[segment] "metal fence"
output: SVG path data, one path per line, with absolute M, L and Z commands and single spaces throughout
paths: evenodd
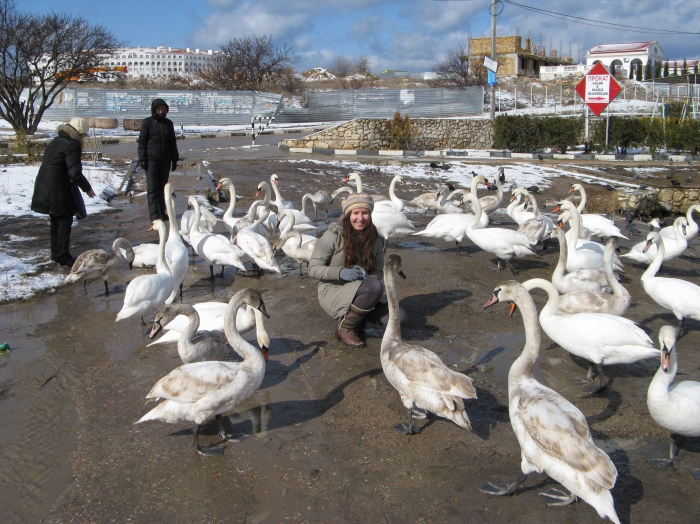
M 464 89 L 373 89 L 349 90 L 314 93 L 310 95 L 308 108 L 282 108 L 276 118 L 276 122 L 299 122 L 344 121 L 365 117 L 390 118 L 397 111 L 414 118 L 422 117 L 431 118 L 482 115 L 484 105 L 484 91 L 482 87 L 473 87 Z
M 181 121 L 187 125 L 213 125 L 250 124 L 252 116 L 268 117 L 275 115 L 282 107 L 282 95 L 278 94 L 246 91 L 182 91 L 133 90 L 66 89 L 59 96 L 54 104 L 44 114 L 44 119 L 66 121 L 75 116 L 84 117 L 116 117 L 121 125 L 124 118 L 143 118 L 151 115 L 151 101 L 156 98 L 163 98 L 170 107 L 168 117 L 177 123 Z

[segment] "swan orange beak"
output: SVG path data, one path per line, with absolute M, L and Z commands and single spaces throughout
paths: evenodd
M 260 190 L 258 189 L 255 194 L 255 197 L 258 197 L 260 193 Z
M 654 240 L 650 239 L 648 240 L 647 240 L 646 244 L 643 249 L 642 252 L 645 253 L 649 250 Z
M 146 230 L 149 231 L 153 231 L 154 229 L 153 224 Z
M 554 209 L 551 210 L 551 213 L 555 213 L 561 210 L 561 204 L 557 204 Z
M 275 183 L 278 187 L 280 185 L 278 179 L 275 179 Z
M 484 304 L 483 309 L 485 309 L 489 307 L 498 302 L 499 302 L 498 296 L 494 293 L 491 298 L 488 302 Z
M 672 351 L 665 347 L 665 344 L 662 348 L 662 355 L 661 366 L 663 371 L 666 372 L 670 369 L 670 352 Z
M 557 227 L 560 229 L 564 228 L 563 227 L 563 221 L 558 221 L 557 223 Z
M 570 193 L 574 192 L 574 188 L 572 186 L 568 191 L 568 193 Z
M 512 195 L 510 199 L 510 202 L 513 202 L 515 199 L 515 195 Z
M 349 181 L 349 177 L 346 177 L 343 179 L 343 183 L 347 183 Z
M 222 184 L 220 183 L 218 183 L 215 189 L 218 191 L 219 190 L 222 188 Z
M 261 351 L 262 354 L 266 363 L 269 359 L 269 356 L 268 349 L 266 346 L 262 346 Z
M 509 316 L 512 316 L 514 312 L 516 309 L 516 304 L 513 302 L 509 302 L 510 309 L 509 312 Z

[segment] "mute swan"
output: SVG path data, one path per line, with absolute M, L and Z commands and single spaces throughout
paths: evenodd
M 302 274 L 302 268 L 303 262 L 307 262 L 307 272 L 308 270 L 308 265 L 311 259 L 316 244 L 317 238 L 302 244 L 302 237 L 299 232 L 293 230 L 281 236 L 279 240 L 273 245 L 273 257 L 280 246 L 286 255 L 298 262 L 300 277 Z
M 280 229 L 279 233 L 279 237 L 283 236 L 288 233 L 294 230 L 295 222 L 295 215 L 289 210 L 284 210 L 277 216 L 280 220 L 278 227 Z M 308 242 L 317 240 L 317 238 L 313 236 L 301 233 L 302 245 Z
M 229 205 L 222 218 L 222 220 L 228 232 L 231 232 L 233 226 L 236 222 L 237 219 L 233 218 L 237 197 L 236 198 L 235 186 L 231 179 L 227 178 L 221 178 L 215 190 L 225 189 L 229 194 Z
M 163 307 L 165 301 L 173 291 L 173 278 L 165 259 L 165 245 L 166 227 L 162 220 L 158 219 L 153 222 L 153 228 L 157 230 L 159 235 L 159 253 L 156 265 L 156 274 L 142 275 L 136 277 L 128 284 L 125 294 L 123 306 L 116 318 L 116 322 L 135 315 L 139 315 L 144 326 L 143 315 L 149 312 L 158 310 Z
M 200 218 L 199 229 L 205 232 L 212 232 L 218 220 L 214 215 L 204 204 L 208 204 L 206 198 L 201 195 L 195 195 L 200 205 Z M 183 213 L 181 218 L 180 233 L 183 239 L 189 242 L 189 234 L 194 218 L 194 211 L 189 209 Z
M 260 386 L 264 377 L 267 354 L 265 349 L 259 350 L 243 339 L 236 329 L 234 318 L 236 312 L 242 304 L 247 304 L 261 311 L 264 315 L 268 316 L 259 292 L 251 289 L 244 289 L 235 294 L 230 301 L 225 320 L 225 332 L 229 343 L 243 358 L 243 362 L 197 362 L 180 366 L 158 381 L 147 395 L 148 399 L 165 399 L 161 403 L 142 417 L 137 423 L 153 420 L 159 420 L 170 424 L 187 421 L 193 423 L 193 446 L 195 451 L 203 455 L 219 455 L 223 453 L 223 447 L 200 447 L 198 440 L 199 426 L 214 416 L 218 419 L 221 437 L 228 441 L 219 415 L 228 412 L 249 398 Z
M 424 210 L 424 215 L 429 211 L 434 211 L 436 216 L 437 214 L 440 201 L 445 205 L 455 205 L 448 201 L 450 199 L 449 192 L 454 190 L 454 186 L 450 182 L 438 188 L 437 192 L 432 192 L 424 193 L 412 199 L 410 203 L 415 206 L 419 207 Z M 460 211 L 453 211 L 456 212 L 464 212 L 461 208 L 454 206 Z
M 257 219 L 255 223 L 240 230 L 236 238 L 236 243 L 252 260 L 254 265 L 262 271 L 264 269 L 280 274 L 281 271 L 274 257 L 270 244 L 266 238 L 255 232 L 256 227 L 266 219 L 265 215 Z
M 678 435 L 685 437 L 700 437 L 700 382 L 684 381 L 671 385 L 676 375 L 678 368 L 678 364 L 676 348 L 676 330 L 670 326 L 663 326 L 659 332 L 659 341 L 661 349 L 661 364 L 649 386 L 647 394 L 647 404 L 650 414 L 657 424 L 671 432 L 669 459 L 656 459 L 648 461 L 657 469 L 676 469 L 677 442 L 673 436 Z
M 334 200 L 340 195 L 344 193 L 346 193 L 349 195 L 355 193 L 355 191 L 350 187 L 344 186 L 337 189 L 331 194 L 331 198 Z
M 276 227 L 282 227 L 280 215 L 285 209 L 294 214 L 295 222 L 295 227 L 298 229 L 316 229 L 316 227 L 312 224 L 310 219 L 303 213 L 290 207 L 285 207 L 279 208 L 278 206 L 278 213 L 276 216 L 274 225 L 271 224 L 269 220 L 266 220 L 268 226 L 270 230 L 274 229 Z M 269 203 L 269 199 L 267 196 L 269 193 L 269 185 L 265 182 L 260 182 L 256 194 L 257 197 L 262 190 L 265 195 L 265 201 Z M 261 215 L 262 211 L 258 210 L 258 217 Z M 275 204 L 275 202 L 270 202 L 270 204 Z
M 684 236 L 689 244 L 698 234 L 699 228 L 697 222 L 694 221 L 693 216 L 693 212 L 700 211 L 700 205 L 693 205 L 688 208 L 686 215 L 687 224 Z M 664 239 L 668 238 L 674 240 L 677 238 L 674 230 L 674 226 L 666 226 L 668 227 L 661 228 L 659 232 Z
M 595 446 L 586 418 L 576 407 L 555 391 L 539 383 L 533 376 L 533 367 L 539 355 L 540 347 L 540 331 L 537 321 L 537 311 L 533 300 L 525 288 L 516 281 L 505 281 L 494 290 L 493 297 L 483 306 L 486 308 L 498 302 L 510 302 L 511 314 L 516 307 L 521 310 L 526 336 L 526 342 L 522 353 L 511 366 L 508 377 L 509 409 L 510 421 L 520 446 L 522 475 L 512 484 L 488 483 L 478 489 L 490 495 L 511 495 L 525 481 L 528 474 L 536 472 L 545 473 L 569 490 L 570 496 L 555 489 L 541 495 L 553 505 L 566 505 L 580 497 L 595 509 L 601 518 L 607 517 L 616 524 L 620 524 L 614 506 L 614 501 L 610 492 L 617 480 L 617 470 L 607 454 Z
M 487 214 L 496 210 L 501 204 L 503 200 L 503 192 L 501 182 L 505 181 L 504 170 L 503 166 L 498 168 L 498 173 L 495 179 L 495 184 L 497 188 L 497 192 L 496 195 L 488 195 L 480 198 L 479 200 L 481 204 L 483 212 Z M 487 180 L 486 183 L 487 187 L 491 187 Z
M 398 212 L 402 212 L 404 209 L 404 201 L 396 196 L 395 191 L 395 187 L 397 183 L 405 183 L 404 177 L 400 175 L 395 175 L 391 181 L 389 190 L 390 200 L 375 201 L 375 210 L 379 207 L 386 206 Z
M 279 180 L 277 174 L 272 174 L 270 177 L 270 185 L 275 193 L 275 200 L 271 204 L 276 206 L 278 213 L 283 209 L 293 209 L 293 203 L 290 201 L 284 201 L 279 190 Z M 300 220 L 299 223 L 303 223 Z
M 567 314 L 587 312 L 604 313 L 619 316 L 623 315 L 629 307 L 631 299 L 629 292 L 616 279 L 612 270 L 612 255 L 618 244 L 617 237 L 611 236 L 608 240 L 604 255 L 604 268 L 607 284 L 612 290 L 612 294 L 602 292 L 586 291 L 575 291 L 559 296 L 559 305 L 557 309 L 557 314 Z
M 641 276 L 641 283 L 646 293 L 658 304 L 664 308 L 671 310 L 679 321 L 679 337 L 682 332 L 685 317 L 700 320 L 700 286 L 682 279 L 656 276 L 662 265 L 665 255 L 665 246 L 666 240 L 656 232 L 650 232 L 647 236 L 646 244 L 650 246 L 653 244 L 657 246 L 657 251 L 653 261 Z
M 567 315 L 556 315 L 560 297 L 553 284 L 543 279 L 537 278 L 524 282 L 523 286 L 528 290 L 539 288 L 548 293 L 548 301 L 541 311 L 539 317 L 542 328 L 553 341 L 569 352 L 597 365 L 599 376 L 599 387 L 589 392 L 591 394 L 602 391 L 608 386 L 604 378 L 603 364 L 626 364 L 653 357 L 657 357 L 659 353 L 646 333 L 631 320 L 621 317 L 603 313 L 578 313 Z M 587 377 L 588 382 L 593 380 L 594 371 L 591 363 Z
M 663 261 L 671 260 L 678 257 L 687 249 L 688 243 L 685 237 L 686 229 L 686 217 L 677 217 L 674 222 L 675 239 L 663 237 L 664 247 L 664 256 Z M 631 248 L 629 252 L 621 256 L 623 256 L 644 264 L 650 264 L 655 260 L 657 248 L 656 243 L 650 243 L 647 241 L 642 241 Z
M 263 207 L 257 207 L 257 217 L 262 216 L 266 209 L 269 213 L 263 224 L 267 230 L 271 231 L 279 225 L 277 214 L 271 211 L 269 207 L 271 200 L 272 191 L 269 184 L 266 182 L 262 182 L 258 184 L 255 195 L 257 198 L 262 190 L 263 194 Z M 270 236 L 265 230 L 258 232 L 264 236 Z M 248 214 L 252 214 L 252 209 L 255 202 L 254 202 L 249 209 Z
M 325 221 L 328 222 L 328 210 L 333 202 L 333 198 L 326 190 L 320 190 L 313 194 L 307 193 L 302 198 L 302 213 L 305 213 L 305 204 L 307 200 L 310 200 L 314 208 L 315 214 L 314 220 L 318 221 L 317 212 L 320 209 L 325 211 Z
M 590 231 L 591 235 L 602 238 L 607 238 L 612 236 L 627 239 L 615 225 L 613 221 L 600 214 L 596 214 L 584 213 L 587 201 L 586 193 L 582 184 L 574 183 L 569 191 L 571 193 L 578 190 L 581 196 L 581 200 L 577 208 L 578 211 L 581 216 L 581 224 Z
M 477 225 L 479 220 L 483 214 L 480 202 L 473 192 L 464 197 L 471 202 L 475 210 L 475 216 L 476 220 L 471 222 L 467 226 L 466 233 L 470 240 L 477 246 L 483 250 L 498 256 L 498 263 L 497 270 L 501 269 L 501 261 L 504 261 L 507 268 L 515 275 L 515 271 L 510 263 L 511 259 L 535 254 L 530 248 L 529 242 L 527 238 L 515 231 L 501 228 L 493 228 L 477 229 Z
M 270 344 L 270 339 L 265 327 L 263 315 L 256 309 L 250 306 L 244 305 L 236 312 L 236 328 L 239 333 L 246 333 L 255 327 L 258 344 L 261 348 L 268 348 Z M 200 323 L 198 331 L 224 331 L 224 324 L 225 314 L 228 304 L 220 302 L 205 302 L 192 305 L 200 317 Z M 147 347 L 163 343 L 177 342 L 189 323 L 187 317 L 183 315 L 179 315 L 163 325 L 163 319 L 154 321 L 155 333 L 150 334 L 151 339 L 161 331 L 165 332 L 161 337 L 147 345 Z
M 577 291 L 590 291 L 597 292 L 602 291 L 608 284 L 604 269 L 582 269 L 569 273 L 565 273 L 568 253 L 566 236 L 562 229 L 556 228 L 550 232 L 552 237 L 556 237 L 560 245 L 558 263 L 552 275 L 551 281 L 561 294 Z
M 513 188 L 513 197 L 516 195 L 522 195 L 529 200 L 533 209 L 533 217 L 519 224 L 518 232 L 530 240 L 532 247 L 548 237 L 551 230 L 555 228 L 554 222 L 540 212 L 535 196 L 529 193 L 525 189 L 519 188 Z
M 567 237 L 567 242 L 572 243 L 574 238 L 573 233 L 573 225 L 572 214 L 567 211 L 559 215 L 557 226 L 561 228 L 564 223 L 568 223 L 570 228 L 566 233 Z M 585 242 L 593 242 L 591 239 L 591 232 L 582 225 L 579 225 L 579 231 L 578 236 L 576 239 L 576 246 L 579 247 Z
M 387 379 L 398 392 L 408 415 L 408 424 L 401 424 L 396 427 L 397 431 L 410 435 L 419 433 L 421 428 L 413 425 L 413 409 L 417 408 L 451 420 L 461 427 L 471 431 L 472 427 L 464 407 L 463 399 L 477 398 L 471 378 L 448 368 L 436 354 L 424 348 L 402 342 L 400 328 L 398 296 L 396 288 L 396 275 L 406 278 L 402 270 L 402 259 L 397 255 L 389 255 L 384 265 L 384 276 L 389 309 L 389 320 L 382 341 L 380 355 L 381 364 Z
M 528 201 L 522 202 L 522 194 L 520 193 L 513 192 L 509 204 L 506 209 L 506 214 L 514 220 L 519 225 L 534 217 L 534 213 L 526 211 Z M 513 188 L 514 191 L 517 188 Z
M 178 339 L 178 352 L 183 364 L 206 361 L 225 360 L 229 352 L 226 337 L 222 331 L 214 330 L 200 330 L 200 319 L 198 313 L 191 305 L 185 304 L 166 305 L 165 307 L 156 313 L 153 326 L 149 334 L 151 339 L 159 332 L 162 324 L 166 324 L 179 315 L 184 315 L 187 319 L 187 325 Z
M 253 224 L 261 216 L 264 211 L 269 209 L 263 201 L 255 201 L 252 204 L 247 213 L 243 217 L 231 219 L 229 222 L 231 226 L 230 234 L 231 233 L 230 241 L 234 243 L 235 238 L 240 230 Z M 265 227 L 261 224 L 256 227 L 256 233 L 268 238 L 270 234 Z
M 78 256 L 73 265 L 70 272 L 66 277 L 64 281 L 66 284 L 78 281 L 82 278 L 84 283 L 84 289 L 87 294 L 86 285 L 89 276 L 98 273 L 102 277 L 105 288 L 105 296 L 109 296 L 109 291 L 108 282 L 110 269 L 115 266 L 120 258 L 125 258 L 131 270 L 134 257 L 134 252 L 127 240 L 123 238 L 118 238 L 114 240 L 111 253 L 103 249 L 95 249 L 84 252 Z M 120 247 L 124 249 L 125 255 L 122 254 Z
M 193 248 L 209 263 L 210 267 L 211 279 L 214 280 L 214 273 L 213 268 L 214 264 L 219 264 L 223 267 L 220 276 L 223 277 L 225 266 L 230 265 L 245 271 L 245 267 L 241 260 L 242 252 L 237 246 L 233 246 L 226 238 L 221 235 L 210 233 L 204 233 L 194 225 L 200 221 L 200 208 L 199 203 L 194 196 L 190 196 L 188 201 L 194 208 L 195 218 L 192 222 L 190 233 L 190 238 Z
M 438 212 L 442 214 L 461 214 L 465 213 L 461 206 L 461 199 L 459 205 L 451 201 L 452 196 L 459 193 L 460 197 L 467 191 L 462 189 L 454 190 L 450 190 L 448 185 L 443 185 L 438 193 L 438 197 L 435 209 Z
M 472 213 L 464 214 L 449 213 L 436 216 L 422 231 L 413 233 L 414 236 L 418 236 L 442 239 L 448 242 L 455 241 L 457 248 L 457 256 L 461 255 L 461 244 L 466 234 L 467 226 L 471 223 L 475 221 L 476 217 Z M 481 229 L 487 227 L 489 222 L 488 215 L 482 213 L 476 227 Z M 462 195 L 462 203 L 468 202 L 467 195 Z
M 165 259 L 173 278 L 173 288 L 171 293 L 164 303 L 171 304 L 179 292 L 182 301 L 182 286 L 188 270 L 189 262 L 188 251 L 179 233 L 175 216 L 175 205 L 172 197 L 173 191 L 173 187 L 171 183 L 165 184 L 165 196 L 166 206 L 169 216 L 169 233 L 165 249 Z

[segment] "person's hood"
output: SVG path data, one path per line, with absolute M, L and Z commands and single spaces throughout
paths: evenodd
M 62 124 L 57 127 L 57 131 L 60 137 L 63 133 L 63 135 L 67 135 L 68 137 L 78 141 L 82 146 L 83 142 L 83 138 L 78 132 L 78 131 L 71 126 L 67 124 Z
M 158 106 L 163 105 L 166 107 L 166 112 L 164 116 L 165 117 L 169 111 L 169 107 L 167 103 L 162 99 L 158 98 L 153 100 L 151 106 L 151 113 L 152 117 L 157 118 L 156 112 L 155 111 Z

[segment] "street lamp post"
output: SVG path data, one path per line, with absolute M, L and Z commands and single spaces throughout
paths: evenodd
M 491 12 L 492 18 L 491 22 L 492 36 L 492 46 L 491 52 L 493 60 L 496 60 L 496 24 L 497 4 L 497 0 L 492 0 L 491 5 Z M 495 85 L 490 85 L 490 119 L 493 120 L 495 119 Z

